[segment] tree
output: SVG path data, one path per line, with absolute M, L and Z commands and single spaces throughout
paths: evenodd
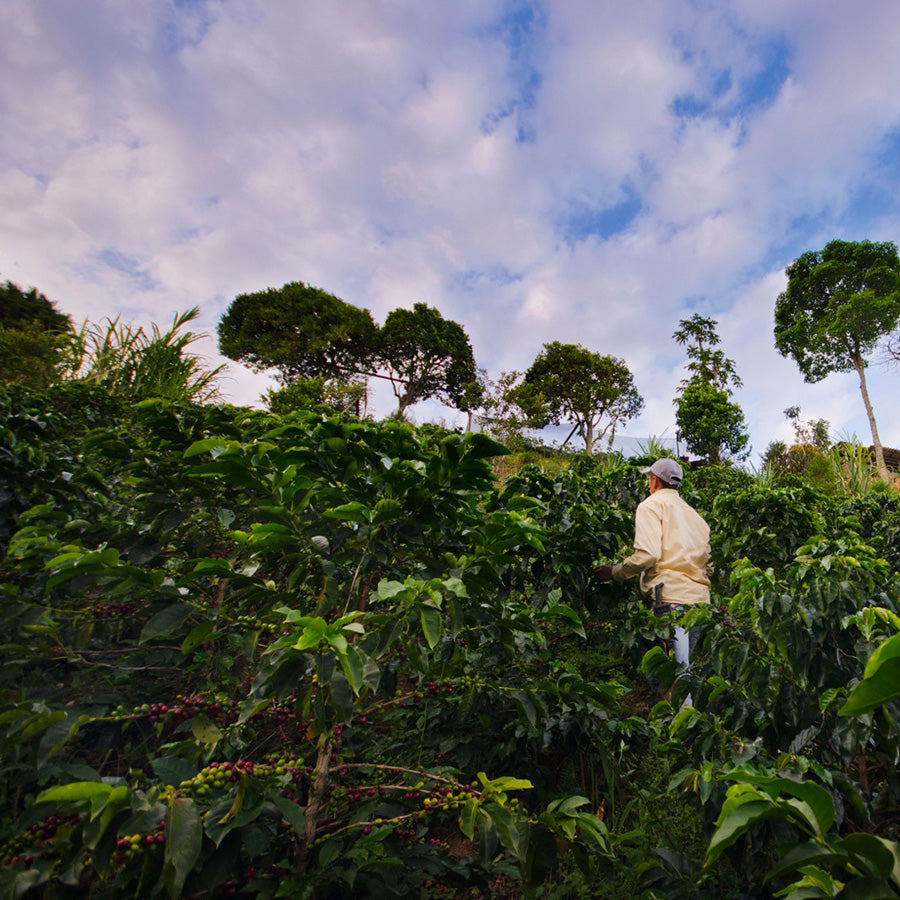
M 707 458 L 712 465 L 719 465 L 723 460 L 723 450 L 739 458 L 745 457 L 748 440 L 743 412 L 738 405 L 729 399 L 728 393 L 711 383 L 698 379 L 693 379 L 684 387 L 676 404 L 676 424 L 690 452 Z
M 775 346 L 782 355 L 792 357 L 808 383 L 815 383 L 836 372 L 856 371 L 872 435 L 877 471 L 884 482 L 890 482 L 866 381 L 867 356 L 881 339 L 893 331 L 900 320 L 900 259 L 896 245 L 890 242 L 853 242 L 833 240 L 822 251 L 806 251 L 786 269 L 788 284 L 777 300 L 775 310 Z
M 444 319 L 438 310 L 423 303 L 416 303 L 412 309 L 397 309 L 389 313 L 379 334 L 377 360 L 386 371 L 398 403 L 397 415 L 402 418 L 407 408 L 416 402 L 435 397 L 460 410 L 477 404 L 477 372 L 471 345 L 463 328 L 456 322 Z
M 531 427 L 544 427 L 550 424 L 557 425 L 564 421 L 573 424 L 572 434 L 577 432 L 584 441 L 586 454 L 591 454 L 595 442 L 639 413 L 645 403 L 634 386 L 632 374 L 623 360 L 608 355 L 604 356 L 573 344 L 565 344 L 555 341 L 543 344 L 543 349 L 526 372 L 522 383 L 516 392 L 516 400 L 529 417 Z
M 26 292 L 8 280 L 0 289 L 0 381 L 23 383 L 35 387 L 44 387 L 58 379 L 64 345 L 71 330 L 70 318 L 56 309 L 55 304 L 35 289 Z
M 736 372 L 733 360 L 727 358 L 720 349 L 713 349 L 720 343 L 715 320 L 695 314 L 689 318 L 681 320 L 673 336 L 677 343 L 687 347 L 689 377 L 682 380 L 676 401 L 676 424 L 690 452 L 705 457 L 714 465 L 721 464 L 724 452 L 742 459 L 745 455 L 748 437 L 743 413 L 738 404 L 730 399 L 733 387 L 740 387 L 742 383 Z
M 477 420 L 485 432 L 504 444 L 513 447 L 524 443 L 524 431 L 528 426 L 528 417 L 519 405 L 517 397 L 523 374 L 516 370 L 507 372 L 502 372 L 495 381 L 489 378 L 486 373 L 482 373 L 483 391 L 480 403 L 480 411 L 477 415 Z
M 310 379 L 301 379 L 277 389 L 270 388 L 262 398 L 273 413 L 284 415 L 297 410 L 322 409 L 329 413 L 347 414 L 361 417 L 367 400 L 367 385 L 364 380 L 346 381 L 328 380 L 322 377 Z
M 681 320 L 673 336 L 679 345 L 687 345 L 686 353 L 690 361 L 687 366 L 691 376 L 683 381 L 683 386 L 696 378 L 731 394 L 731 387 L 742 387 L 742 382 L 736 373 L 733 361 L 725 356 L 720 349 L 711 349 L 721 342 L 716 330 L 717 321 L 695 313 L 691 318 Z
M 356 307 L 325 291 L 299 282 L 291 282 L 278 289 L 270 288 L 259 292 L 238 295 L 220 320 L 218 330 L 220 352 L 228 358 L 245 363 L 256 372 L 274 367 L 283 385 L 303 378 L 324 377 L 328 379 L 348 380 L 350 376 L 364 371 L 373 355 L 378 331 L 369 311 Z

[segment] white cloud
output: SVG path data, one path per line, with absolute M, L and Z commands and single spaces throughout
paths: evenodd
M 302 279 L 371 309 L 379 321 L 393 308 L 424 300 L 463 324 L 490 373 L 527 366 L 546 340 L 567 340 L 627 359 L 648 407 L 628 432 L 658 435 L 675 424 L 672 403 L 684 355 L 670 338 L 679 320 L 697 309 L 718 319 L 725 351 L 735 358 L 746 386 L 738 397 L 748 415 L 757 452 L 773 436 L 785 436 L 784 406 L 798 401 L 806 414 L 860 431 L 858 392 L 852 375 L 809 386 L 773 348 L 772 311 L 785 265 L 799 252 L 853 228 L 896 239 L 898 185 L 873 163 L 900 119 L 898 24 L 891 3 L 868 0 L 862 9 L 797 0 L 774 5 L 736 0 L 726 5 L 561 2 L 528 9 L 495 2 L 340 2 L 332 4 L 211 0 L 188 5 L 11 0 L 0 8 L 0 205 L 0 275 L 44 290 L 77 318 L 115 316 L 167 323 L 175 311 L 201 304 L 203 329 L 214 335 L 216 321 L 235 294 Z M 873 219 L 846 218 L 861 184 L 877 175 L 884 202 Z M 891 374 L 879 370 L 872 385 L 888 441 L 900 444 L 889 405 Z M 235 366 L 231 394 L 242 403 L 255 398 L 267 383 Z M 617 224 L 602 215 L 618 203 L 632 210 Z

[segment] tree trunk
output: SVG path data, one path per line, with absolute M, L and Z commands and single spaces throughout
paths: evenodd
M 859 376 L 860 388 L 871 430 L 875 457 L 875 463 L 878 476 L 885 484 L 890 484 L 892 480 L 887 468 L 884 457 L 883 449 L 877 429 L 872 405 L 869 396 L 865 376 L 865 367 L 861 356 L 858 352 L 854 354 L 854 366 Z
M 589 421 L 585 423 L 583 432 L 582 432 L 585 444 L 585 449 L 586 455 L 590 456 L 592 454 L 593 444 L 593 428 L 592 423 Z

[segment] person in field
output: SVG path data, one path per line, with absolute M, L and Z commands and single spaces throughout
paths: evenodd
M 710 602 L 710 532 L 708 524 L 678 493 L 683 477 L 682 467 L 673 458 L 660 458 L 642 473 L 648 474 L 649 496 L 638 505 L 635 516 L 634 552 L 619 564 L 594 566 L 593 575 L 602 582 L 621 581 L 639 576 L 641 592 L 651 600 L 654 613 L 661 616 L 671 612 L 682 613 L 687 606 Z M 687 666 L 690 662 L 691 642 L 688 633 L 679 626 L 675 627 L 675 659 Z

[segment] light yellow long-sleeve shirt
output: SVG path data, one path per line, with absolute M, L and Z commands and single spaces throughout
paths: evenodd
M 710 599 L 709 582 L 709 527 L 703 518 L 673 489 L 660 488 L 640 503 L 635 513 L 635 534 L 633 554 L 612 568 L 613 579 L 620 581 L 639 575 L 641 590 L 647 594 L 652 594 L 657 584 L 663 584 L 662 597 L 664 602 L 682 604 L 708 603 Z

